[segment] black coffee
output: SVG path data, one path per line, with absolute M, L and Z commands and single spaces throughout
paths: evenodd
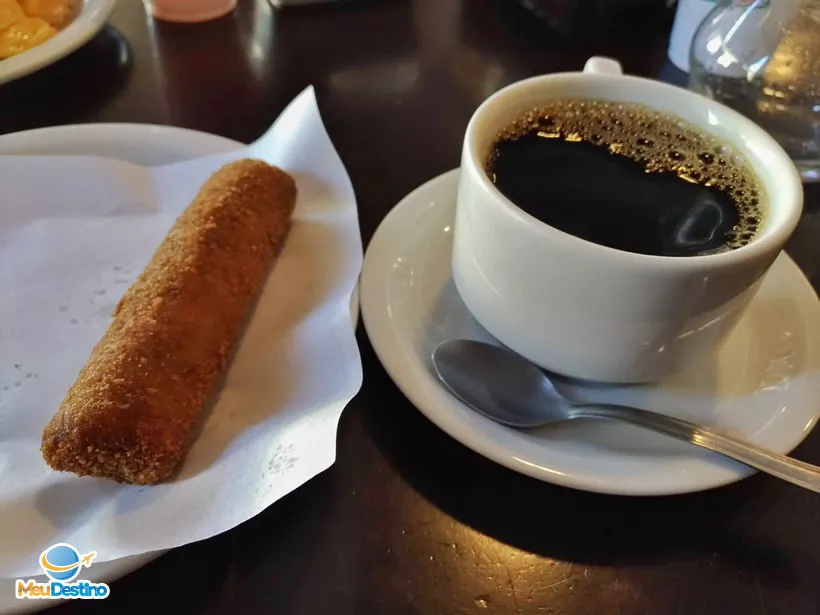
M 630 252 L 667 256 L 694 256 L 720 252 L 744 246 L 754 238 L 763 219 L 763 193 L 749 168 L 716 139 L 692 129 L 679 120 L 638 105 L 586 100 L 555 100 L 532 110 L 508 126 L 495 140 L 486 161 L 486 172 L 498 189 L 519 207 L 553 227 L 588 241 Z

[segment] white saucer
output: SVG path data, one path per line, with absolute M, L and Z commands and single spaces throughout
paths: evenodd
M 0 136 L 0 154 L 68 154 L 105 156 L 144 165 L 161 165 L 206 155 L 226 152 L 244 146 L 237 142 L 214 135 L 174 127 L 128 124 L 90 124 L 38 129 Z M 110 583 L 162 555 L 160 551 L 94 564 L 82 578 L 87 580 Z M 65 600 L 16 600 L 13 579 L 0 579 L 0 614 L 33 612 L 61 604 Z M 45 575 L 37 579 L 45 583 Z
M 635 427 L 607 422 L 580 422 L 526 433 L 499 425 L 466 408 L 441 386 L 430 369 L 429 356 L 438 342 L 457 337 L 494 341 L 469 314 L 452 283 L 450 260 L 458 169 L 426 183 L 403 199 L 382 222 L 367 249 L 360 286 L 363 321 L 374 349 L 393 380 L 411 402 L 446 433 L 482 455 L 523 474 L 565 486 L 597 492 L 636 495 L 658 495 L 697 491 L 732 483 L 753 473 L 749 468 L 715 454 Z M 793 450 L 814 427 L 820 411 L 820 303 L 813 289 L 789 256 L 780 254 L 743 319 L 722 348 L 695 369 L 653 385 L 633 386 L 583 385 L 562 381 L 562 389 L 572 397 L 644 407 L 728 430 L 781 454 Z

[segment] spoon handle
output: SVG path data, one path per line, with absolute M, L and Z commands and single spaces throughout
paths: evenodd
M 815 466 L 759 447 L 706 427 L 697 425 L 683 420 L 645 410 L 625 406 L 601 404 L 575 405 L 571 412 L 572 418 L 604 418 L 621 420 L 671 436 L 722 454 L 754 468 L 813 491 L 820 492 L 820 467 Z

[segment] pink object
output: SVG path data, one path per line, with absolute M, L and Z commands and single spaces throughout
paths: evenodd
M 148 0 L 147 5 L 149 10 L 155 18 L 167 21 L 189 23 L 207 21 L 226 15 L 236 7 L 237 0 Z

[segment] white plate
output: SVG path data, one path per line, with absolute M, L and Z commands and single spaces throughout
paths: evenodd
M 80 11 L 70 24 L 50 39 L 39 45 L 18 55 L 0 61 L 0 84 L 10 81 L 36 71 L 64 57 L 91 39 L 105 24 L 109 18 L 116 4 L 115 0 L 75 0 L 80 7 Z
M 362 320 L 378 357 L 399 388 L 420 411 L 451 436 L 489 459 L 529 476 L 566 486 L 597 492 L 636 495 L 658 495 L 696 491 L 729 484 L 753 473 L 748 467 L 711 453 L 632 426 L 603 422 L 580 422 L 526 433 L 501 426 L 473 412 L 450 395 L 436 380 L 428 359 L 437 342 L 459 337 L 494 341 L 469 314 L 452 283 L 450 261 L 458 169 L 426 183 L 402 200 L 383 221 L 367 248 L 361 281 Z M 644 407 L 735 432 L 742 437 L 780 453 L 788 453 L 805 438 L 817 422 L 820 407 L 820 303 L 814 290 L 791 259 L 784 253 L 776 261 L 744 318 L 722 348 L 697 368 L 650 386 L 584 386 L 564 380 L 561 387 L 572 397 Z
M 226 152 L 243 146 L 236 141 L 213 135 L 174 127 L 126 124 L 90 124 L 39 129 L 0 136 L 0 154 L 68 154 L 105 156 L 144 165 L 161 165 L 201 156 Z M 93 565 L 82 577 L 87 580 L 110 583 L 160 556 L 163 552 L 154 552 Z M 0 584 L 0 613 L 26 613 L 44 609 L 65 602 L 54 600 L 17 600 L 14 596 L 14 583 L 12 579 L 1 579 Z M 39 581 L 45 582 L 44 576 Z

